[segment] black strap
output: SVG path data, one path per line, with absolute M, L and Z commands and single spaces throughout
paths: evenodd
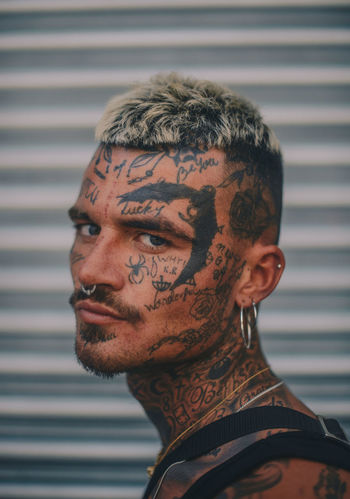
M 259 440 L 225 462 L 209 471 L 195 482 L 180 499 L 211 499 L 230 485 L 255 468 L 273 459 L 280 458 L 301 458 L 343 468 L 350 471 L 350 448 L 347 443 L 328 438 L 321 438 L 313 433 L 295 431 L 279 434 L 275 434 L 265 439 Z
M 173 463 L 184 460 L 190 460 L 205 454 L 223 444 L 248 434 L 267 429 L 284 428 L 299 430 L 314 433 L 319 437 L 324 435 L 323 429 L 319 421 L 304 414 L 288 408 L 278 407 L 263 406 L 244 410 L 236 414 L 231 415 L 214 422 L 199 430 L 185 441 L 177 448 L 167 456 L 163 460 L 156 468 L 145 492 L 144 497 L 148 495 L 158 481 L 169 466 Z M 341 430 L 338 424 L 339 432 Z

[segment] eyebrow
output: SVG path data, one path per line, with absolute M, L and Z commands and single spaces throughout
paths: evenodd
M 68 210 L 68 214 L 69 218 L 73 221 L 78 219 L 80 220 L 84 220 L 90 222 L 91 222 L 91 219 L 89 215 L 85 212 L 80 211 L 79 209 L 73 206 Z
M 192 243 L 194 242 L 194 238 L 176 224 L 161 216 L 156 219 L 154 218 L 148 218 L 142 215 L 142 218 L 132 217 L 123 217 L 123 219 L 117 222 L 122 226 L 128 228 L 132 228 L 168 233 L 174 235 L 178 238 L 185 240 Z M 83 220 L 88 222 L 92 222 L 91 217 L 86 213 L 73 206 L 73 207 L 68 210 L 68 215 L 72 221 L 79 220 Z
M 120 224 L 125 227 L 129 227 L 138 229 L 169 233 L 169 234 L 174 235 L 179 238 L 187 241 L 193 243 L 195 239 L 186 232 L 176 224 L 163 217 L 153 218 L 148 218 L 142 215 L 142 219 L 134 217 L 129 217 L 124 220 L 124 217 L 120 222 Z

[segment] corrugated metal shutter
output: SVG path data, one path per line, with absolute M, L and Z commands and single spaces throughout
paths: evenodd
M 0 497 L 5 498 L 121 498 L 138 498 L 146 481 L 145 466 L 151 463 L 158 447 L 156 434 L 136 402 L 128 395 L 123 376 L 109 382 L 88 375 L 77 366 L 73 356 L 73 319 L 67 303 L 70 292 L 70 280 L 66 264 L 71 235 L 65 212 L 77 193 L 81 173 L 94 149 L 93 128 L 107 99 L 117 91 L 122 92 L 130 81 L 143 79 L 160 70 L 173 70 L 226 83 L 258 103 L 284 145 L 286 165 L 285 211 L 282 244 L 289 264 L 278 291 L 262 307 L 260 322 L 265 348 L 273 366 L 315 411 L 338 418 L 350 430 L 350 314 L 348 310 L 350 281 L 350 177 L 349 114 L 350 52 L 350 1 L 322 0 L 129 0 L 101 1 L 77 0 L 0 1 L 1 103 L 0 130 L 0 198 L 1 214 L 0 267 Z

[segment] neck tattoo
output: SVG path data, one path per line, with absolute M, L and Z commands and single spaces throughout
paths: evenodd
M 213 408 L 209 410 L 209 411 L 187 428 L 171 442 L 165 450 L 160 452 L 159 453 L 156 460 L 154 465 L 147 468 L 148 477 L 152 477 L 154 470 L 160 463 L 169 453 L 173 448 L 177 442 L 181 439 L 189 432 L 200 423 L 212 414 L 233 395 L 236 393 L 249 382 L 256 377 L 271 368 L 266 367 L 248 378 L 237 387 L 231 392 Z M 276 384 L 268 388 L 257 395 L 239 407 L 239 409 L 235 412 L 238 412 L 244 408 L 249 404 L 253 402 L 267 393 L 280 386 L 284 383 L 281 381 Z

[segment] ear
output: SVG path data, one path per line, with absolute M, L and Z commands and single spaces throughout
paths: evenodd
M 244 308 L 250 306 L 253 300 L 257 304 L 265 298 L 270 295 L 277 285 L 283 272 L 285 265 L 285 259 L 283 253 L 279 247 L 275 245 L 264 245 L 258 243 L 248 249 L 245 256 L 246 264 L 241 277 L 237 284 L 236 291 L 236 302 L 238 306 Z

